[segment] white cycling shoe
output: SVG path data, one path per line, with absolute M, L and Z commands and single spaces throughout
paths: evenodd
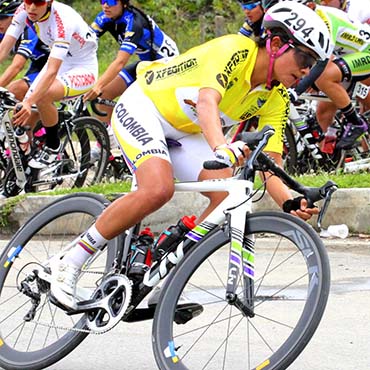
M 59 153 L 60 152 L 62 148 L 62 144 L 60 143 L 59 147 L 56 149 L 52 149 L 44 145 L 42 149 L 32 158 L 29 160 L 28 164 L 31 168 L 38 169 L 43 169 L 49 166 L 57 160 Z
M 52 297 L 56 299 L 59 304 L 68 309 L 76 309 L 77 305 L 76 298 L 76 282 L 81 270 L 73 265 L 64 263 L 63 260 L 58 257 L 55 257 L 50 260 L 51 279 L 50 283 L 51 285 L 50 290 Z

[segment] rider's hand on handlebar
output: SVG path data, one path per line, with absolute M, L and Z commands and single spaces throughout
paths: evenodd
M 25 101 L 21 103 L 16 105 L 13 116 L 13 125 L 16 126 L 22 126 L 26 125 L 31 115 L 32 111 L 31 105 Z
M 83 98 L 83 102 L 84 102 L 96 99 L 98 97 L 102 94 L 102 90 L 99 87 L 95 85 L 94 87 L 85 94 Z
M 230 144 L 223 144 L 216 147 L 214 151 L 215 156 L 217 161 L 225 164 L 229 167 L 233 167 L 235 165 L 239 165 L 239 166 L 243 165 L 245 159 L 249 153 L 249 149 L 243 141 L 237 141 Z
M 319 210 L 315 205 L 309 206 L 308 204 L 308 200 L 301 196 L 293 199 L 290 199 L 284 202 L 283 207 L 284 212 L 289 213 L 298 217 L 306 221 L 310 219 L 313 216 L 311 215 L 315 215 L 319 214 Z

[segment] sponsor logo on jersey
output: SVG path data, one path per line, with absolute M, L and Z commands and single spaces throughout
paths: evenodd
M 181 74 L 189 71 L 197 67 L 198 63 L 196 58 L 191 58 L 180 63 L 172 66 L 166 67 L 162 69 L 154 71 L 150 70 L 146 72 L 145 77 L 146 81 L 148 85 L 152 83 L 154 79 L 157 80 L 161 80 L 171 76 Z
M 153 140 L 153 139 L 141 125 L 131 116 L 129 114 L 123 104 L 120 103 L 115 106 L 115 114 L 116 118 L 127 131 L 139 142 L 143 145 L 145 145 Z
M 354 68 L 360 67 L 368 65 L 370 65 L 370 55 L 366 56 L 363 56 L 356 59 L 352 60 L 352 64 Z
M 135 34 L 135 32 L 131 31 L 127 31 L 128 32 L 125 32 L 124 36 L 125 40 L 127 38 L 132 38 Z
M 225 90 L 228 84 L 228 76 L 224 73 L 220 73 L 216 75 L 216 79 L 219 84 L 220 84 Z
M 72 38 L 76 40 L 80 45 L 81 49 L 86 43 L 86 41 L 79 33 L 75 32 L 72 34 Z
M 233 54 L 231 58 L 225 67 L 224 72 L 229 76 L 238 65 L 242 63 L 247 59 L 249 51 L 250 50 L 246 49 L 244 50 L 240 50 Z
M 245 120 L 250 118 L 257 113 L 259 109 L 264 105 L 267 100 L 266 98 L 262 98 L 258 97 L 255 103 L 250 104 L 247 111 L 242 114 L 240 118 L 240 120 Z
M 351 42 L 352 42 L 361 46 L 365 44 L 365 41 L 359 37 L 355 35 L 351 34 L 347 32 L 343 32 L 341 35 L 341 38 L 345 39 L 343 40 L 347 40 Z
M 65 38 L 65 30 L 63 22 L 59 15 L 57 11 L 54 11 L 54 14 L 56 22 L 58 37 L 59 38 Z

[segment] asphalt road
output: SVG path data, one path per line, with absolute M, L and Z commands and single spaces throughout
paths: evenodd
M 289 368 L 293 370 L 363 370 L 370 369 L 370 353 L 369 349 L 370 337 L 370 239 L 353 237 L 342 240 L 326 240 L 331 266 L 332 281 L 331 292 L 326 310 L 322 321 L 313 338 L 300 356 Z M 105 335 L 91 335 L 74 351 L 58 363 L 47 369 L 53 370 L 82 370 L 99 369 L 122 370 L 152 370 L 157 369 L 151 347 L 151 321 L 130 324 L 122 323 Z

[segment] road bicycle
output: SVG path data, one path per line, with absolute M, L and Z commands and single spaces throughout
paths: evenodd
M 60 187 L 79 187 L 92 184 L 100 181 L 104 173 L 107 164 L 109 153 L 109 139 L 104 126 L 98 119 L 84 116 L 85 108 L 81 98 L 77 99 L 69 104 L 62 104 L 59 113 L 59 135 L 63 145 L 56 161 L 44 169 L 39 170 L 28 167 L 28 162 L 31 156 L 41 149 L 45 141 L 45 134 L 40 123 L 36 124 L 31 145 L 31 150 L 29 154 L 24 152 L 17 141 L 11 121 L 12 113 L 18 102 L 8 90 L 0 88 L 0 166 L 3 194 L 7 197 L 18 195 L 23 190 L 27 192 L 36 192 L 53 189 Z M 102 149 L 98 157 L 92 164 L 91 157 L 91 143 L 98 143 Z M 70 109 L 64 109 L 67 105 Z
M 6 369 L 42 369 L 56 362 L 73 350 L 90 334 L 104 334 L 122 321 L 128 323 L 153 318 L 152 344 L 155 357 L 159 369 L 286 369 L 304 349 L 318 326 L 323 314 L 329 294 L 330 276 L 328 257 L 324 245 L 312 227 L 298 218 L 286 213 L 274 211 L 252 213 L 252 202 L 256 192 L 253 187 L 256 170 L 268 171 L 282 179 L 289 187 L 302 194 L 312 202 L 324 199 L 318 221 L 320 225 L 337 185 L 330 181 L 320 188 L 304 187 L 292 178 L 262 151 L 274 130 L 267 126 L 261 132 L 243 133 L 242 138 L 252 151 L 241 172 L 231 178 L 196 182 L 175 183 L 176 191 L 194 192 L 225 191 L 230 195 L 203 221 L 189 230 L 186 235 L 161 253 L 157 253 L 160 236 L 151 250 L 156 257 L 146 263 L 142 274 L 131 275 L 132 258 L 141 234 L 139 224 L 112 240 L 85 263 L 77 283 L 76 294 L 78 300 L 77 309 L 65 310 L 50 296 L 50 258 L 63 255 L 80 237 L 110 202 L 98 195 L 82 193 L 65 196 L 36 213 L 13 237 L 0 256 L 0 366 Z M 164 279 L 158 301 L 151 301 L 149 293 Z M 218 168 L 219 162 L 211 161 L 204 164 L 206 168 Z

